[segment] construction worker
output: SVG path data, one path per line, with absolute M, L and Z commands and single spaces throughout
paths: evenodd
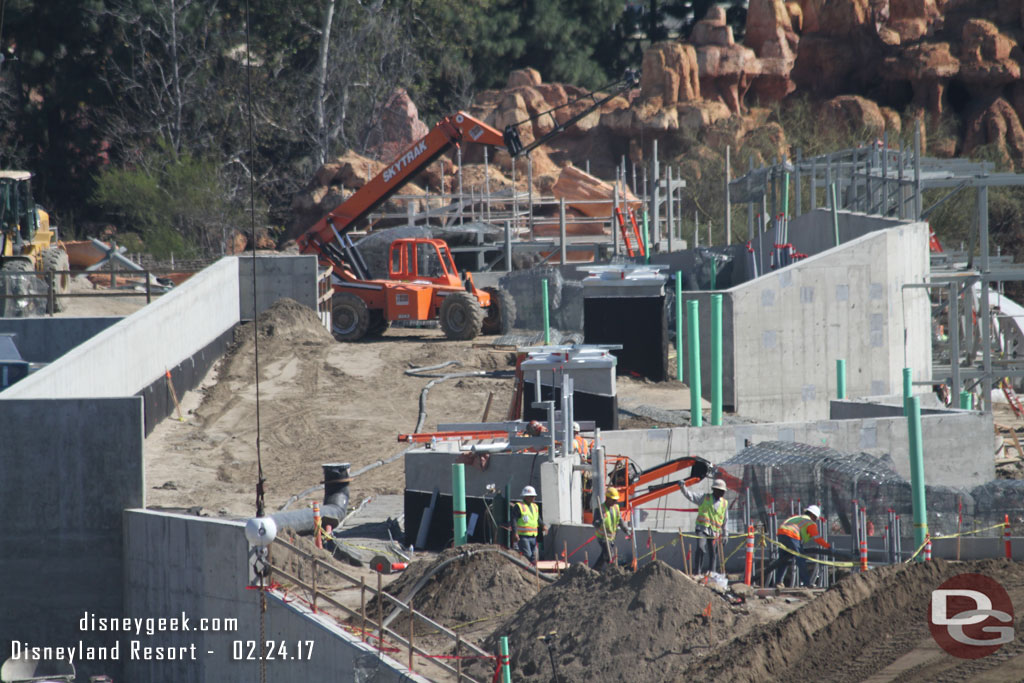
M 628 540 L 632 532 L 628 524 L 621 516 L 618 503 L 620 496 L 618 490 L 614 487 L 607 487 L 605 500 L 600 507 L 599 514 L 595 516 L 593 524 L 597 527 L 596 538 L 601 548 L 601 552 L 593 568 L 598 570 L 606 563 L 611 561 L 610 550 L 614 545 L 618 529 L 621 528 Z
M 778 527 L 777 538 L 778 542 L 793 553 L 802 553 L 803 547 L 813 540 L 822 548 L 829 549 L 831 545 L 821 538 L 816 524 L 821 516 L 820 508 L 816 505 L 809 505 L 804 509 L 803 514 L 788 518 Z M 806 585 L 808 581 L 808 574 L 806 564 L 806 560 L 802 557 L 787 554 L 790 560 L 796 559 L 800 585 Z M 783 562 L 776 570 L 775 580 L 777 587 L 781 585 L 788 562 Z
M 725 497 L 727 486 L 723 479 L 714 479 L 710 494 L 698 494 L 685 487 L 681 488 L 684 494 L 691 502 L 698 504 L 698 510 L 694 534 L 698 536 L 694 558 L 694 573 L 703 574 L 707 571 L 720 571 L 725 568 L 718 567 L 718 557 L 715 551 L 715 541 L 724 538 L 728 513 L 728 502 Z M 705 570 L 705 564 L 710 565 Z
M 521 495 L 522 501 L 514 504 L 513 520 L 513 540 L 517 545 L 518 549 L 526 556 L 530 563 L 535 565 L 537 561 L 537 552 L 538 532 L 542 533 L 546 532 L 546 528 L 540 520 L 538 505 L 534 502 L 537 494 L 535 488 L 528 485 L 523 488 Z
M 589 462 L 590 456 L 590 444 L 581 434 L 580 426 L 578 422 L 574 422 L 573 425 L 573 449 L 574 453 L 580 454 L 584 462 Z

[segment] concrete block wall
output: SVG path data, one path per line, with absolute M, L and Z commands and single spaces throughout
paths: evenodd
M 260 592 L 249 589 L 248 547 L 242 522 L 202 518 L 143 510 L 124 511 L 124 615 L 136 618 L 188 616 L 193 631 L 122 637 L 122 651 L 131 639 L 141 640 L 143 646 L 195 648 L 197 658 L 183 661 L 125 661 L 124 680 L 152 681 L 163 680 L 249 683 L 260 678 L 260 662 L 248 659 L 248 641 L 260 642 Z M 341 629 L 331 618 L 315 614 L 298 602 L 289 603 L 268 594 L 268 611 L 263 615 L 266 639 L 285 644 L 293 656 L 299 642 L 313 641 L 309 659 L 267 660 L 267 680 L 317 681 L 342 680 L 386 681 L 426 680 L 416 675 L 410 676 L 401 664 L 378 653 Z M 222 621 L 220 631 L 197 631 L 202 619 L 229 619 L 237 619 L 237 631 Z M 270 548 L 273 557 L 286 558 L 287 551 Z M 237 659 L 240 640 L 243 658 Z
M 103 645 L 102 634 L 78 629 L 84 611 L 107 617 L 122 614 L 122 510 L 144 505 L 142 399 L 137 397 L 115 398 L 30 400 L 6 400 L 0 407 L 0 577 L 0 662 L 11 655 L 11 641 L 29 642 L 30 646 L 68 646 L 82 641 L 88 646 Z M 79 680 L 87 680 L 90 674 L 110 673 L 120 681 L 119 667 L 96 666 L 84 661 L 78 668 Z
M 835 359 L 847 361 L 847 394 L 850 398 L 899 392 L 904 364 L 914 369 L 914 380 L 929 379 L 931 371 L 930 310 L 924 289 L 903 289 L 904 284 L 922 282 L 928 273 L 927 224 L 905 223 L 886 230 L 876 230 L 843 245 L 729 290 L 734 330 L 732 354 L 734 366 L 736 411 L 744 416 L 771 421 L 814 420 L 828 417 L 828 399 L 836 395 Z
M 239 321 L 238 258 L 225 257 L 159 299 L 72 349 L 55 362 L 16 384 L 0 395 L 0 399 L 108 397 L 134 395 L 159 378 L 168 370 L 218 338 Z M 183 321 L 188 321 L 188 334 L 182 333 Z
M 0 333 L 14 333 L 16 346 L 24 359 L 32 363 L 49 363 L 56 360 L 74 348 L 122 319 L 118 317 L 86 317 L 82 318 L 66 317 L 42 318 L 0 318 Z
M 318 266 L 317 257 L 313 255 L 258 255 L 256 259 L 257 293 L 255 302 L 257 315 L 270 307 L 280 298 L 290 298 L 317 311 L 317 284 Z M 239 255 L 238 260 L 238 295 L 239 315 L 241 320 L 250 320 L 254 318 L 253 309 L 253 256 Z

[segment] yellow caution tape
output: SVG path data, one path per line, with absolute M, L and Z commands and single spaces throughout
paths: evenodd
M 999 528 L 1003 528 L 1009 526 L 1004 522 L 1002 522 L 989 527 L 947 535 L 939 536 L 931 536 L 932 540 L 955 538 L 961 536 L 965 536 L 979 533 Z
M 853 568 L 859 566 L 859 563 L 853 562 L 824 560 L 793 551 L 782 544 L 762 534 L 767 542 L 772 544 L 780 548 L 791 555 L 801 558 L 814 563 L 819 564 L 836 567 Z

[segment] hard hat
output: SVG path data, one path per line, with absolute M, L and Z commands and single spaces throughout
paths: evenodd
M 720 490 L 724 492 L 728 490 L 726 483 L 723 479 L 715 479 L 712 485 L 712 490 Z
M 619 494 L 618 490 L 614 487 L 608 487 L 606 493 L 606 499 L 610 500 L 619 501 Z
M 820 508 L 816 505 L 808 505 L 804 510 L 804 512 L 809 513 L 817 518 L 821 518 L 821 512 Z
M 573 425 L 573 431 L 576 432 L 582 431 L 578 422 L 574 422 Z
M 524 497 L 531 496 L 536 496 L 537 493 L 534 487 L 528 485 L 524 487 L 520 495 Z

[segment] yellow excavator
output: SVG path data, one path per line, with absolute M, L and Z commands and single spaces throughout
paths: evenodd
M 0 174 L 0 293 L 11 297 L 0 299 L 0 317 L 21 317 L 29 314 L 41 300 L 16 297 L 38 291 L 45 292 L 45 286 L 37 286 L 35 274 L 45 280 L 47 271 L 58 271 L 54 276 L 54 288 L 57 295 L 69 293 L 71 276 L 65 272 L 69 270 L 68 254 L 57 238 L 57 231 L 51 228 L 48 213 L 34 204 L 31 186 L 31 173 L 25 171 L 3 170 Z M 59 307 L 61 300 L 55 296 L 55 304 Z

